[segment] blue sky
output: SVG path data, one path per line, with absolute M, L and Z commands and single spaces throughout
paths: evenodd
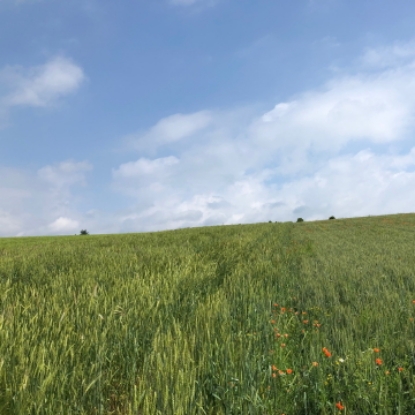
M 411 0 L 300 0 L 296 1 L 258 0 L 132 0 L 121 2 L 105 0 L 0 0 L 0 236 L 77 234 L 83 228 L 94 234 L 154 231 L 198 226 L 273 221 L 308 220 L 413 212 L 415 203 L 415 2 Z

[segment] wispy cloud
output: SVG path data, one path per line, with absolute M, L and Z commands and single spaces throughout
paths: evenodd
M 209 111 L 202 111 L 190 114 L 175 114 L 162 119 L 147 131 L 142 133 L 132 134 L 124 138 L 124 140 L 130 148 L 134 148 L 136 150 L 153 152 L 161 146 L 171 144 L 190 139 L 195 134 L 206 129 L 213 122 L 213 114 Z
M 328 49 L 333 49 L 338 48 L 341 44 L 337 39 L 336 37 L 332 36 L 326 36 L 324 37 L 319 39 L 311 43 L 314 47 L 315 46 Z
M 192 6 L 197 4 L 198 5 L 210 5 L 214 3 L 216 1 L 212 0 L 169 0 L 170 4 L 172 4 L 176 6 Z
M 58 56 L 51 59 L 43 65 L 30 68 L 23 68 L 19 66 L 9 66 L 3 69 L 0 73 L 0 82 L 6 84 L 10 91 L 8 94 L 1 99 L 2 105 L 6 107 L 22 106 L 43 107 L 52 106 L 61 98 L 75 92 L 86 78 L 82 68 L 66 57 Z
M 398 66 L 404 66 L 408 65 L 413 68 L 415 64 L 415 40 L 408 42 L 395 42 L 391 45 L 388 45 L 376 48 L 368 48 L 359 61 L 359 63 L 368 68 L 374 68 L 379 70 L 383 70 L 386 68 L 392 68 Z
M 168 157 L 160 158 L 152 160 L 145 158 L 141 158 L 135 162 L 126 163 L 120 166 L 121 167 L 113 172 L 115 177 L 128 178 L 133 178 L 138 179 L 143 176 L 150 175 L 158 175 L 162 174 L 168 167 L 179 163 L 179 160 L 173 156 Z
M 187 6 L 188 6 L 192 5 L 196 3 L 201 0 L 170 0 L 170 3 L 174 5 Z
M 35 3 L 40 2 L 45 0 L 0 0 L 0 6 L 3 2 L 3 4 L 19 5 Z
M 85 173 L 92 170 L 92 165 L 88 162 L 85 161 L 81 162 L 76 162 L 71 160 L 52 165 L 46 166 L 38 170 L 38 177 L 51 185 L 55 188 L 62 189 L 75 185 L 80 185 L 85 186 L 86 184 Z
M 220 0 L 168 0 L 168 1 L 171 5 L 180 7 L 185 8 L 190 8 L 200 10 L 206 7 L 209 7 L 214 5 Z

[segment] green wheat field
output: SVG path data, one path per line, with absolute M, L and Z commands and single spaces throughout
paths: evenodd
M 197 228 L 141 234 L 0 238 L 0 415 L 62 414 L 195 415 L 415 414 L 415 214 L 384 216 L 296 223 L 267 223 Z

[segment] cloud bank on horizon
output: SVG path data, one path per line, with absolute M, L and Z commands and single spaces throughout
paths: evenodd
M 125 39 L 122 24 L 129 28 L 128 16 L 115 14 L 114 21 L 109 22 L 110 6 L 105 2 L 97 16 L 83 17 L 96 25 L 87 36 L 88 43 L 75 33 L 62 31 L 59 49 L 44 32 L 36 41 L 40 45 L 37 60 L 22 53 L 20 61 L 12 53 L 0 68 L 0 143 L 5 150 L 0 153 L 0 236 L 75 234 L 85 228 L 91 233 L 143 232 L 186 227 L 271 221 L 289 221 L 301 217 L 307 220 L 412 212 L 415 205 L 415 97 L 415 35 L 409 32 L 390 39 L 381 31 L 374 46 L 364 27 L 361 34 L 343 33 L 343 40 L 328 21 L 343 13 L 338 3 L 315 10 L 305 1 L 297 23 L 324 20 L 334 33 L 321 34 L 316 21 L 315 35 L 321 42 L 311 41 L 309 36 L 287 37 L 285 46 L 273 33 L 264 38 L 258 27 L 250 29 L 249 39 L 218 38 L 211 33 L 218 16 L 230 24 L 228 31 L 238 35 L 243 28 L 227 19 L 230 12 L 238 12 L 242 21 L 254 12 L 231 1 L 218 3 L 196 15 L 175 15 L 170 6 L 193 8 L 204 0 L 169 0 L 154 10 L 145 10 L 154 18 L 155 30 L 162 31 L 161 16 L 180 34 L 168 42 L 155 34 L 138 48 L 142 53 L 136 61 L 131 57 L 135 47 Z M 281 65 L 280 51 L 295 62 L 304 47 L 312 51 L 317 43 L 321 49 L 319 59 L 309 56 L 309 77 L 305 84 L 300 70 L 286 91 L 290 78 Z M 115 45 L 102 43 L 103 52 L 89 49 L 96 36 L 108 26 L 113 32 Z M 353 37 L 357 47 L 350 52 L 342 49 Z M 280 12 L 292 16 L 293 10 L 281 3 Z M 245 74 L 233 85 L 229 85 L 230 77 L 238 78 L 242 70 Z M 354 2 L 342 5 L 353 15 Z M 115 50 L 122 42 L 127 42 L 124 51 Z M 233 88 L 235 98 L 222 95 Z M 112 52 L 124 59 L 114 63 Z M 258 90 L 245 84 L 257 82 Z M 63 22 L 68 11 L 60 11 Z M 165 49 L 168 57 L 157 55 Z M 196 31 L 202 36 L 193 42 Z M 240 99 L 241 88 L 247 96 Z

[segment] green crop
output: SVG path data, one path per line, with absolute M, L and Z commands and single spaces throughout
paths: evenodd
M 415 414 L 415 214 L 295 223 L 268 223 L 198 228 L 156 233 L 59 237 L 0 238 L 0 415 L 128 415 L 226 415 Z

